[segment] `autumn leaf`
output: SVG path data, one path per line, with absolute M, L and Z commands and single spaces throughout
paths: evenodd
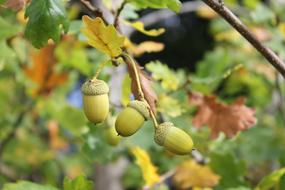
M 54 54 L 55 46 L 50 44 L 37 51 L 33 50 L 31 54 L 32 62 L 32 66 L 30 67 L 25 67 L 24 70 L 27 77 L 31 79 L 31 80 L 37 84 L 36 88 L 32 89 L 33 94 L 36 95 L 42 94 L 45 95 L 49 94 L 52 90 L 58 86 L 66 81 L 68 77 L 66 73 L 57 73 L 55 67 L 57 63 L 57 61 Z
M 25 5 L 25 0 L 7 0 L 5 4 L 5 7 L 12 9 L 16 11 L 19 11 L 23 9 Z
M 59 135 L 59 126 L 58 122 L 52 120 L 47 123 L 47 127 L 49 132 L 49 140 L 50 146 L 52 150 L 66 150 L 68 147 L 68 143 L 63 140 Z
M 164 28 L 154 29 L 146 30 L 143 23 L 141 21 L 137 21 L 132 23 L 124 20 L 124 24 L 125 22 L 126 24 L 131 26 L 140 32 L 146 35 L 151 36 L 158 36 L 164 33 L 165 31 L 165 29 Z
M 153 186 L 155 183 L 159 182 L 160 178 L 157 172 L 157 168 L 153 165 L 147 152 L 142 149 L 138 147 L 134 147 L 136 148 L 132 148 L 131 151 L 136 158 L 136 163 L 140 168 L 142 172 L 144 180 L 145 180 L 145 184 L 149 186 Z
M 150 106 L 151 110 L 155 113 L 156 113 L 156 108 L 157 96 L 153 89 L 152 90 L 151 82 L 151 78 L 143 71 L 144 70 L 137 65 L 139 64 L 136 64 L 136 69 L 137 67 L 138 74 L 140 81 L 141 87 L 144 94 L 144 97 Z M 141 98 L 139 92 L 136 80 L 136 76 L 134 71 L 132 68 L 132 63 L 126 60 L 127 62 L 129 73 L 131 80 L 131 90 L 137 100 Z
M 191 187 L 195 189 L 196 188 L 201 188 L 212 187 L 218 184 L 220 177 L 211 170 L 208 166 L 204 166 L 197 163 L 193 160 L 188 160 L 179 165 L 176 169 L 176 171 L 173 177 L 173 181 L 176 187 L 180 189 L 188 189 Z
M 162 43 L 151 41 L 145 41 L 139 44 L 135 44 L 128 40 L 125 40 L 125 46 L 128 50 L 131 53 L 135 56 L 137 57 L 140 56 L 145 53 L 158 52 L 162 51 L 164 48 L 164 44 Z
M 193 97 L 193 93 L 189 94 L 190 103 L 194 104 L 194 105 L 198 106 L 198 111 L 194 117 L 192 122 L 195 127 L 199 128 L 204 125 L 208 125 L 211 129 L 211 138 L 217 138 L 220 132 L 224 132 L 226 136 L 230 138 L 235 136 L 239 132 L 247 129 L 255 125 L 257 121 L 254 115 L 255 114 L 255 110 L 244 105 L 245 101 L 245 98 L 240 98 L 231 104 L 228 105 L 224 103 L 217 102 L 216 96 L 206 96 L 198 95 L 194 93 L 194 100 Z
M 86 35 L 88 39 L 88 43 L 92 46 L 96 48 L 100 51 L 112 57 L 116 57 L 120 55 L 121 55 L 122 51 L 121 47 L 122 48 L 124 44 L 124 37 L 119 35 L 114 26 L 110 25 L 106 26 L 102 19 L 99 17 L 94 18 L 96 19 L 91 19 L 91 18 L 87 16 L 83 16 L 82 20 L 86 27 L 82 29 L 82 32 Z

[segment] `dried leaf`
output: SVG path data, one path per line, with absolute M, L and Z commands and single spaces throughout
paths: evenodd
M 138 21 L 131 23 L 127 21 L 124 21 L 125 24 L 126 22 L 126 24 L 131 26 L 140 32 L 146 35 L 151 36 L 158 36 L 164 33 L 165 31 L 165 29 L 163 28 L 155 29 L 147 30 L 144 28 L 144 24 L 140 21 Z
M 96 48 L 100 51 L 112 57 L 116 57 L 120 55 L 122 53 L 122 49 L 124 42 L 124 37 L 119 35 L 114 26 L 110 25 L 106 26 L 103 21 L 100 17 L 96 17 L 95 19 L 91 19 L 91 18 L 87 16 L 83 16 L 83 18 L 82 19 L 86 27 L 82 29 L 82 32 L 86 35 L 88 39 L 88 43 L 92 46 Z
M 7 0 L 5 4 L 5 7 L 10 8 L 16 11 L 19 11 L 23 9 L 25 5 L 25 0 Z
M 144 97 L 150 106 L 151 110 L 155 113 L 156 113 L 156 106 L 157 96 L 153 89 L 152 90 L 151 82 L 151 78 L 144 72 L 142 68 L 140 68 L 136 63 L 136 66 L 138 73 L 142 90 L 144 94 Z M 131 90 L 134 95 L 136 99 L 140 99 L 139 91 L 138 89 L 137 82 L 134 70 L 132 69 L 132 65 L 131 63 L 127 61 L 128 68 L 130 77 L 132 79 L 131 82 Z
M 190 187 L 195 188 L 201 188 L 212 187 L 218 184 L 220 178 L 221 177 L 216 174 L 207 166 L 200 165 L 194 161 L 193 160 L 189 160 L 184 162 L 178 166 L 174 175 L 173 179 L 175 186 L 179 188 L 180 189 L 189 189 Z
M 128 40 L 125 41 L 125 46 L 133 55 L 137 57 L 140 56 L 146 52 L 148 53 L 155 52 L 159 52 L 163 50 L 164 48 L 164 44 L 162 43 L 151 41 L 145 41 L 137 45 L 138 44 L 134 44 Z
M 55 65 L 57 64 L 57 61 L 54 54 L 55 45 L 48 45 L 37 51 L 32 51 L 31 55 L 33 63 L 31 67 L 28 67 L 24 68 L 25 72 L 27 76 L 28 77 L 37 84 L 36 88 L 32 91 L 34 95 L 44 94 L 46 95 L 50 93 L 54 88 L 63 83 L 67 80 L 67 76 L 68 77 L 66 73 L 57 73 L 55 69 Z
M 199 97 L 195 103 L 191 93 L 189 96 L 191 102 L 198 106 L 198 111 L 193 120 L 193 125 L 199 128 L 203 125 L 208 125 L 211 129 L 211 138 L 217 138 L 220 132 L 224 132 L 226 136 L 230 138 L 233 137 L 240 131 L 246 130 L 256 124 L 257 120 L 254 115 L 255 114 L 255 110 L 244 105 L 246 99 L 242 98 L 237 99 L 234 103 L 228 105 L 226 104 L 217 102 L 215 96 L 209 96 Z
M 153 165 L 147 152 L 140 148 L 138 147 L 132 148 L 132 152 L 136 158 L 136 163 L 140 168 L 142 172 L 144 180 L 146 185 L 151 186 L 158 182 L 159 182 L 160 178 L 157 172 L 157 168 Z

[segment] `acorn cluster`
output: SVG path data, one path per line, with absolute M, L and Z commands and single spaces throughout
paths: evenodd
M 107 142 L 111 145 L 116 146 L 120 142 L 122 137 L 127 137 L 132 135 L 138 131 L 146 121 L 150 118 L 150 114 L 149 105 L 144 101 L 136 100 L 132 101 L 120 112 L 116 118 L 112 117 L 108 117 L 109 111 L 109 96 L 108 98 L 109 88 L 108 86 L 103 80 L 93 79 L 87 81 L 82 85 L 81 89 L 83 96 L 83 106 L 84 112 L 86 116 L 89 121 L 95 124 L 105 122 L 107 127 L 105 131 Z M 186 132 L 181 129 L 176 127 L 170 122 L 165 122 L 155 127 L 155 134 L 154 139 L 157 144 L 164 147 L 169 151 L 175 154 L 182 155 L 191 153 L 193 147 L 193 143 L 192 139 Z

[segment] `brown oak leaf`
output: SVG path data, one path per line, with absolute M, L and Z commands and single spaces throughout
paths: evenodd
M 23 9 L 25 5 L 25 0 L 7 0 L 5 4 L 5 7 L 12 9 L 16 11 L 19 11 Z
M 156 108 L 157 96 L 153 89 L 151 85 L 151 79 L 143 70 L 137 63 L 136 66 L 140 80 L 141 87 L 144 95 L 145 100 L 147 101 L 151 109 L 155 114 L 156 112 Z M 127 59 L 125 59 L 126 63 L 127 63 L 130 77 L 132 81 L 131 84 L 131 90 L 134 95 L 136 99 L 141 99 L 138 88 L 136 80 L 136 78 L 134 70 L 132 68 L 132 63 Z
M 239 131 L 245 130 L 255 125 L 257 121 L 255 117 L 255 110 L 246 106 L 245 103 L 245 98 L 242 97 L 237 99 L 236 101 L 230 104 L 221 103 L 216 101 L 216 96 L 204 96 L 198 93 L 189 94 L 190 103 L 198 106 L 198 111 L 194 117 L 192 121 L 193 125 L 198 128 L 202 127 L 204 125 L 208 125 L 211 130 L 211 138 L 213 139 L 217 138 L 220 132 L 224 132 L 227 137 L 230 138 L 234 137 Z
M 31 79 L 37 85 L 35 89 L 33 89 L 33 94 L 36 95 L 48 95 L 54 88 L 63 83 L 67 80 L 68 76 L 66 73 L 60 73 L 56 72 L 56 68 L 55 67 L 57 63 L 57 61 L 55 57 L 54 52 L 56 46 L 51 44 L 49 44 L 38 51 L 34 50 L 31 52 L 32 63 L 31 67 L 25 67 L 24 70 L 27 77 Z

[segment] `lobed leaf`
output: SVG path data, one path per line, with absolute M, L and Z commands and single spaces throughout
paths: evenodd
M 82 19 L 86 27 L 82 29 L 82 32 L 87 36 L 89 44 L 97 49 L 102 52 L 112 57 L 116 57 L 122 54 L 122 50 L 121 48 L 123 47 L 125 38 L 122 36 L 120 36 L 113 25 L 110 25 L 106 26 L 101 18 L 97 17 L 98 18 L 92 19 L 87 16 L 83 16 L 83 18 Z
M 25 37 L 32 42 L 32 43 L 36 48 L 40 48 L 47 44 L 48 40 L 51 39 L 56 42 L 59 42 L 61 34 L 61 31 L 67 32 L 68 28 L 68 21 L 66 17 L 64 9 L 59 0 L 32 0 L 27 8 L 24 16 L 29 18 L 25 31 Z

